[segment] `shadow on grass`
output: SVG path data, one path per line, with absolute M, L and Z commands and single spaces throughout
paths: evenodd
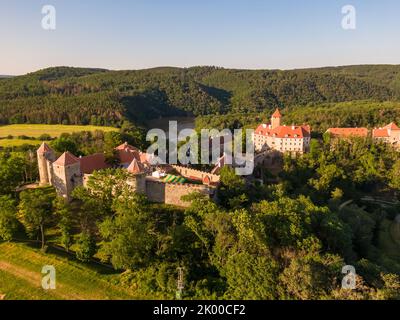
M 77 259 L 75 252 L 71 251 L 66 252 L 65 248 L 51 244 L 46 245 L 45 253 L 56 257 L 61 258 L 70 262 L 76 267 L 80 269 L 86 268 L 102 275 L 113 275 L 121 273 L 121 270 L 115 270 L 112 265 L 102 263 L 99 260 L 93 259 L 89 262 L 83 262 Z M 41 242 L 37 240 L 16 239 L 12 242 L 23 244 L 32 249 L 39 250 L 42 252 L 41 249 Z

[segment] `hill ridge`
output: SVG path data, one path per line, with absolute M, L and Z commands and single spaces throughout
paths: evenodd
M 22 76 L 1 80 L 0 85 L 0 124 L 25 123 L 120 125 L 125 119 L 139 124 L 153 118 L 178 115 L 214 115 L 238 112 L 243 113 L 261 112 L 279 107 L 305 106 L 314 104 L 343 102 L 359 100 L 388 101 L 398 101 L 400 97 L 400 65 L 355 65 L 347 66 L 286 70 L 253 70 L 229 69 L 212 66 L 196 66 L 188 68 L 164 67 L 136 70 L 111 70 L 95 68 L 56 67 L 44 69 Z

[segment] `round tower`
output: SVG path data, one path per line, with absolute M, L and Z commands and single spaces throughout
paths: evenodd
M 128 182 L 128 183 L 137 193 L 146 194 L 146 174 L 145 169 L 142 163 L 134 159 L 131 163 L 127 169 L 127 171 L 133 175 L 134 179 Z
M 39 149 L 37 151 L 38 168 L 39 172 L 40 180 L 40 185 L 43 185 L 50 184 L 49 172 L 50 172 L 49 168 L 49 164 L 53 161 L 54 161 L 54 153 L 52 149 L 44 142 L 43 142 Z

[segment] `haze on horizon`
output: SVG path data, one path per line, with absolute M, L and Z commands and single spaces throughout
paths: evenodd
M 0 58 L 0 75 L 19 75 L 55 66 L 93 67 L 115 70 L 126 70 L 150 68 L 161 66 L 186 67 L 204 65 L 241 69 L 290 69 L 346 65 L 375 64 L 400 64 L 400 44 L 398 40 L 400 4 L 398 0 L 338 0 L 326 1 L 304 0 L 221 0 L 217 2 L 210 0 L 195 1 L 175 0 L 166 1 L 158 0 L 116 0 L 112 2 L 104 0 L 70 1 L 54 0 L 1 0 L 0 5 L 0 35 L 1 39 Z M 57 11 L 56 30 L 48 31 L 41 28 L 42 8 L 46 4 L 53 5 Z M 342 7 L 350 4 L 356 8 L 357 25 L 355 30 L 344 30 L 341 25 L 342 17 Z

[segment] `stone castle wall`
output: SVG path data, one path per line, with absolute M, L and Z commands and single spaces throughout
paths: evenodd
M 171 165 L 172 168 L 176 170 L 179 174 L 186 178 L 193 179 L 201 180 L 201 181 L 207 176 L 209 177 L 211 182 L 214 183 L 218 183 L 220 180 L 220 176 L 218 175 L 213 174 L 189 168 L 176 165 Z
M 152 202 L 169 204 L 183 207 L 187 207 L 191 204 L 180 199 L 184 196 L 195 192 L 199 192 L 208 195 L 213 195 L 214 190 L 204 185 L 188 184 L 175 184 L 158 181 L 151 177 L 137 176 L 134 183 L 134 178 L 129 183 L 132 187 L 133 191 L 143 193 L 147 196 L 148 200 Z M 85 174 L 83 177 L 83 186 L 87 188 L 87 183 L 91 176 L 90 174 Z
M 212 195 L 214 190 L 204 185 L 188 184 L 178 184 L 166 183 L 158 181 L 155 181 L 151 179 L 146 179 L 146 193 L 149 200 L 153 202 L 169 204 L 184 207 L 188 207 L 190 203 L 183 201 L 182 198 L 184 196 L 192 193 L 197 192 L 208 195 Z

